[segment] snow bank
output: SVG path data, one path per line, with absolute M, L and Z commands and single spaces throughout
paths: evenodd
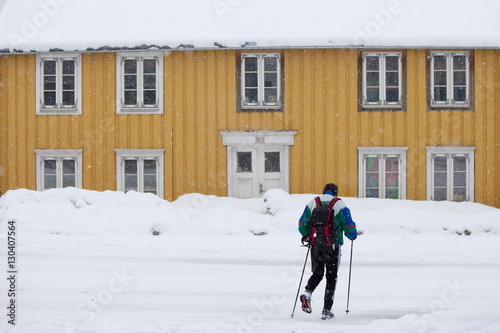
M 131 191 L 127 193 L 108 191 L 102 192 L 65 188 L 39 192 L 22 189 L 10 191 L 0 198 L 0 213 L 2 225 L 13 218 L 20 228 L 19 234 L 26 240 L 20 244 L 27 251 L 57 251 L 62 249 L 77 251 L 112 251 L 118 247 L 128 248 L 135 253 L 148 255 L 152 252 L 162 253 L 168 248 L 170 253 L 180 253 L 186 250 L 182 244 L 186 242 L 193 243 L 189 249 L 193 254 L 202 256 L 215 253 L 224 257 L 236 257 L 235 253 L 243 253 L 250 258 L 265 258 L 270 252 L 275 257 L 290 258 L 296 254 L 289 249 L 298 247 L 300 236 L 297 230 L 297 222 L 306 203 L 313 198 L 312 194 L 289 194 L 281 190 L 269 190 L 262 198 L 244 199 L 210 196 L 195 193 L 182 196 L 172 203 L 151 194 L 144 194 Z M 500 229 L 500 210 L 475 203 L 468 203 L 342 198 L 350 208 L 360 233 L 359 250 L 366 260 L 400 257 L 407 250 L 407 258 L 426 260 L 436 258 L 434 251 L 455 251 L 451 249 L 462 241 L 471 243 L 470 239 L 497 239 Z M 432 240 L 436 237 L 447 240 L 433 245 Z M 499 254 L 493 248 L 485 257 Z M 422 242 L 426 242 L 425 248 L 421 248 Z

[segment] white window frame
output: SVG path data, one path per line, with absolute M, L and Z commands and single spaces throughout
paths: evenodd
M 430 61 L 431 62 L 430 85 L 431 107 L 469 107 L 471 98 L 470 93 L 471 80 L 470 73 L 470 56 L 469 52 L 431 52 Z M 465 71 L 466 75 L 466 101 L 457 101 L 453 99 L 454 91 L 454 80 L 453 57 L 456 56 L 466 56 L 466 67 Z M 435 79 L 434 75 L 435 69 L 435 56 L 446 56 L 447 61 L 446 70 L 446 81 L 447 101 L 435 101 Z
M 241 55 L 241 82 L 240 80 L 241 89 L 240 93 L 241 97 L 241 110 L 251 109 L 280 109 L 282 106 L 282 91 L 281 82 L 282 78 L 281 63 L 282 59 L 280 53 L 245 53 Z M 257 58 L 258 68 L 257 67 L 258 81 L 257 85 L 258 89 L 258 99 L 257 103 L 245 102 L 245 58 Z M 277 100 L 273 103 L 265 103 L 265 82 L 264 59 L 267 57 L 277 57 Z
M 368 108 L 378 108 L 382 107 L 391 108 L 401 108 L 402 106 L 403 73 L 402 62 L 402 53 L 398 52 L 385 53 L 381 52 L 376 53 L 372 52 L 363 53 L 363 63 L 362 68 L 363 76 L 362 80 L 363 84 L 363 107 Z M 380 66 L 379 71 L 379 102 L 368 102 L 367 97 L 367 67 L 366 63 L 367 57 L 378 57 Z M 386 77 L 386 71 L 387 73 L 385 58 L 389 56 L 398 56 L 398 102 L 387 102 L 387 98 L 386 94 L 387 90 Z
M 82 86 L 81 63 L 81 54 L 77 53 L 65 53 L 61 54 L 37 54 L 36 75 L 36 114 L 40 115 L 45 114 L 68 115 L 78 115 L 82 113 L 81 96 Z M 66 106 L 62 105 L 63 78 L 62 69 L 62 60 L 71 60 L 75 61 L 75 104 L 71 106 Z M 44 62 L 49 60 L 53 60 L 56 61 L 56 105 L 52 106 L 44 105 L 44 75 L 43 66 Z
M 398 199 L 406 199 L 406 155 L 407 147 L 358 147 L 358 196 L 361 198 L 366 198 L 366 157 L 375 156 L 382 158 L 384 162 L 386 157 L 398 157 L 399 159 L 398 184 L 399 182 Z M 385 198 L 385 163 L 381 163 L 379 181 L 380 186 L 379 193 L 379 198 Z
M 57 169 L 56 174 L 57 180 L 57 184 L 56 188 L 62 188 L 62 175 L 63 177 L 62 168 L 62 161 L 66 159 L 75 160 L 76 163 L 75 168 L 76 175 L 75 176 L 75 188 L 82 188 L 82 149 L 35 149 L 36 157 L 36 169 L 37 191 L 45 191 L 45 186 L 43 164 L 45 160 L 57 160 Z
M 434 200 L 434 165 L 433 161 L 435 156 L 445 156 L 448 158 L 447 169 L 447 182 L 448 186 L 447 191 L 447 201 L 453 201 L 453 195 L 453 166 L 450 162 L 454 156 L 464 156 L 467 158 L 466 193 L 466 198 L 462 201 L 474 202 L 474 177 L 475 173 L 474 169 L 475 159 L 474 155 L 475 147 L 473 146 L 462 147 L 446 146 L 439 147 L 435 146 L 427 146 L 427 200 Z
M 119 52 L 116 57 L 117 79 L 116 87 L 117 105 L 117 114 L 163 114 L 163 85 L 163 52 Z M 156 103 L 153 105 L 147 105 L 143 104 L 144 91 L 143 60 L 146 59 L 155 59 L 156 63 Z M 138 64 L 137 83 L 137 104 L 133 105 L 125 105 L 125 76 L 124 61 L 131 59 L 136 60 Z
M 138 182 L 138 192 L 144 192 L 144 187 L 143 180 L 144 176 L 143 161 L 146 159 L 154 159 L 158 162 L 157 169 L 157 197 L 164 198 L 164 149 L 115 149 L 116 159 L 117 191 L 124 191 L 125 183 L 124 161 L 128 159 L 136 159 L 140 161 L 138 165 L 138 173 L 140 176 Z

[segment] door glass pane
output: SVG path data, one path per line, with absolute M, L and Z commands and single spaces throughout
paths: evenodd
M 250 152 L 237 152 L 237 172 L 252 172 L 252 153 Z
M 265 152 L 265 172 L 280 172 L 280 152 Z

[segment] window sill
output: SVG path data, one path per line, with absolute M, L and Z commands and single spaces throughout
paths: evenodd
M 37 110 L 36 114 L 39 115 L 81 115 L 82 111 L 78 109 L 59 109 L 53 108 L 55 109 L 41 109 Z
M 163 114 L 163 110 L 162 109 L 154 108 L 122 108 L 117 110 L 117 114 Z

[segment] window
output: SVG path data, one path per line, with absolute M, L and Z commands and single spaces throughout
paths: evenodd
M 402 108 L 403 104 L 402 99 L 402 77 L 403 73 L 402 62 L 402 53 L 363 53 L 362 70 L 362 108 Z
M 359 171 L 359 196 L 362 198 L 375 198 L 402 199 L 406 199 L 406 147 L 358 147 Z
M 37 114 L 81 114 L 81 56 L 78 54 L 47 54 L 47 55 L 37 55 L 37 67 L 36 71 L 37 81 Z
M 427 147 L 427 169 L 428 173 L 427 182 L 427 196 L 429 200 L 444 201 L 442 200 L 455 201 L 474 201 L 474 147 Z
M 430 58 L 430 83 L 431 107 L 468 107 L 471 105 L 470 100 L 470 61 L 468 52 L 432 52 Z
M 240 74 L 241 78 L 241 101 L 240 108 L 243 110 L 251 110 L 280 109 L 282 104 L 281 81 L 281 54 L 263 54 L 251 53 L 249 54 L 242 54 L 241 59 L 241 70 Z
M 117 189 L 124 192 L 135 191 L 145 193 L 152 193 L 163 198 L 163 171 L 164 149 L 141 150 L 127 149 L 116 149 L 117 159 Z
M 82 187 L 82 161 L 81 163 L 82 150 L 60 150 L 43 149 L 39 150 L 35 150 L 36 155 L 37 175 L 37 190 L 41 191 L 53 188 L 75 187 L 80 188 Z
M 158 113 L 163 113 L 163 53 L 120 53 L 117 58 L 117 73 L 119 73 L 117 83 L 117 95 L 120 98 L 117 107 L 117 113 L 139 113 L 143 114 Z

